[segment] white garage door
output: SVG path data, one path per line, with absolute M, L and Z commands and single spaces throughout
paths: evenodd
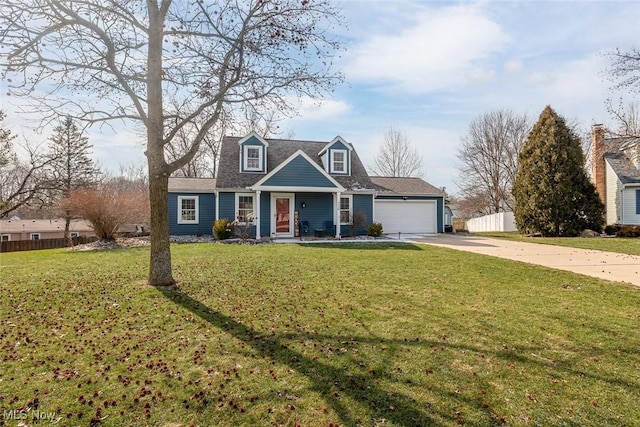
M 417 201 L 407 200 L 375 200 L 375 207 L 374 220 L 383 224 L 383 233 L 437 233 L 437 210 L 435 201 L 427 201 L 421 200 Z

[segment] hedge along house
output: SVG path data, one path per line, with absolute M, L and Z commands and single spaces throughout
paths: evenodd
M 376 210 L 382 207 L 395 222 L 419 222 L 421 226 L 401 229 L 428 232 L 443 232 L 444 194 L 418 178 L 384 178 L 386 187 L 371 180 L 352 145 L 339 136 L 328 142 L 275 139 L 267 139 L 252 133 L 245 137 L 224 137 L 221 144 L 217 179 L 202 180 L 185 178 L 170 178 L 169 190 L 170 230 L 171 235 L 190 234 L 210 234 L 213 221 L 222 218 L 250 227 L 253 236 L 278 238 L 304 236 L 340 237 L 354 233 L 364 235 L 369 224 L 376 219 Z M 414 218 L 424 213 L 428 218 Z

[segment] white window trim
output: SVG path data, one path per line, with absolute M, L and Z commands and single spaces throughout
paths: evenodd
M 348 172 L 348 150 L 340 149 L 332 149 L 334 150 L 330 150 L 330 173 L 345 174 L 349 173 Z M 336 170 L 334 167 L 334 158 L 336 153 L 342 153 L 343 155 L 343 161 L 344 169 L 342 170 Z
M 199 224 L 199 196 L 178 196 L 177 207 L 177 224 Z M 195 200 L 195 220 L 182 220 L 182 200 Z
M 30 233 L 30 240 L 41 240 L 41 233 Z M 34 236 L 38 236 L 38 238 L 36 239 L 34 239 Z
M 236 193 L 235 196 L 235 220 L 238 220 L 238 225 L 239 224 L 244 225 L 248 224 L 245 222 L 241 222 L 238 219 L 239 215 L 239 198 L 242 197 L 252 197 L 253 203 L 253 214 L 254 218 L 257 216 L 255 211 L 256 207 L 256 194 L 254 193 Z M 252 225 L 255 221 L 255 220 L 251 222 Z
M 0 241 L 11 241 L 11 235 L 9 234 L 1 234 L 0 237 Z M 6 237 L 6 240 L 3 239 Z
M 245 145 L 243 148 L 243 169 L 246 171 L 259 171 L 259 172 L 263 171 L 263 167 L 264 147 L 257 145 Z M 249 149 L 257 149 L 259 154 L 258 159 L 259 163 L 259 167 L 255 168 L 248 167 L 248 153 Z
M 340 214 L 345 210 L 341 209 L 341 198 L 345 198 L 349 199 L 349 220 L 346 222 L 342 222 L 341 218 L 341 214 L 340 217 L 340 225 L 349 225 L 352 223 L 353 213 L 353 199 L 352 195 L 346 195 L 342 194 L 339 199 L 338 201 L 339 205 L 339 209 Z
M 70 232 L 70 236 L 71 238 L 76 237 L 80 237 L 80 233 L 78 232 Z

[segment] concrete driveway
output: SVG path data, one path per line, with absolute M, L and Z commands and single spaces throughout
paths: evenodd
M 427 244 L 514 260 L 573 272 L 607 280 L 630 283 L 640 287 L 640 257 L 631 255 L 542 244 L 519 242 L 466 235 L 439 234 L 423 236 L 413 235 L 406 235 L 401 237 L 416 243 Z

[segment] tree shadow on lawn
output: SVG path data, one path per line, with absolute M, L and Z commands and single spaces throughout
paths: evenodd
M 158 289 L 165 297 L 251 347 L 261 355 L 288 367 L 305 376 L 313 385 L 311 390 L 323 396 L 328 405 L 332 407 L 344 425 L 358 425 L 364 421 L 353 419 L 348 408 L 340 398 L 340 394 L 371 407 L 370 416 L 376 419 L 383 418 L 399 425 L 424 425 L 437 426 L 442 424 L 432 417 L 436 409 L 423 402 L 419 403 L 410 397 L 397 392 L 392 393 L 376 384 L 379 379 L 393 380 L 390 375 L 384 372 L 376 372 L 375 376 L 348 372 L 348 368 L 340 369 L 308 357 L 288 347 L 285 341 L 277 335 L 266 335 L 206 306 L 180 290 Z M 439 418 L 455 421 L 455 414 L 439 412 Z M 372 342 L 382 342 L 389 343 L 389 341 L 372 338 Z M 466 399 L 458 394 L 451 397 L 460 400 Z M 399 339 L 397 343 L 407 344 L 405 340 Z M 436 392 L 444 394 L 450 391 L 436 390 Z M 338 396 L 332 393 L 339 387 Z
M 447 412 L 424 401 L 419 402 L 407 395 L 379 386 L 379 380 L 398 383 L 401 379 L 391 371 L 391 365 L 375 366 L 375 375 L 350 372 L 348 363 L 341 369 L 307 356 L 289 347 L 286 342 L 306 340 L 333 342 L 346 342 L 374 345 L 435 348 L 445 348 L 491 356 L 505 364 L 516 363 L 533 372 L 545 372 L 538 375 L 567 375 L 578 378 L 586 377 L 617 388 L 621 387 L 636 395 L 640 390 L 639 385 L 625 379 L 602 375 L 576 368 L 581 362 L 580 358 L 561 361 L 550 365 L 549 361 L 536 358 L 535 354 L 545 350 L 544 345 L 524 347 L 520 346 L 516 349 L 491 349 L 465 344 L 456 344 L 440 340 L 410 339 L 405 338 L 389 339 L 377 337 L 366 327 L 370 337 L 340 337 L 322 334 L 291 333 L 269 335 L 251 328 L 218 311 L 214 310 L 178 289 L 157 289 L 171 301 L 179 305 L 254 349 L 261 357 L 268 358 L 305 376 L 312 384 L 311 391 L 318 393 L 333 409 L 344 425 L 357 425 L 367 421 L 353 418 L 349 410 L 348 403 L 341 399 L 340 394 L 371 407 L 369 414 L 370 419 L 385 419 L 399 425 L 424 425 L 437 426 L 452 423 L 460 423 L 463 419 L 455 411 Z M 481 401 L 453 391 L 444 385 L 440 387 L 431 386 L 428 392 L 442 396 L 461 408 L 482 408 L 488 423 L 503 424 L 502 417 Z M 490 385 L 478 380 L 477 389 L 489 389 Z M 337 387 L 339 392 L 334 394 Z

